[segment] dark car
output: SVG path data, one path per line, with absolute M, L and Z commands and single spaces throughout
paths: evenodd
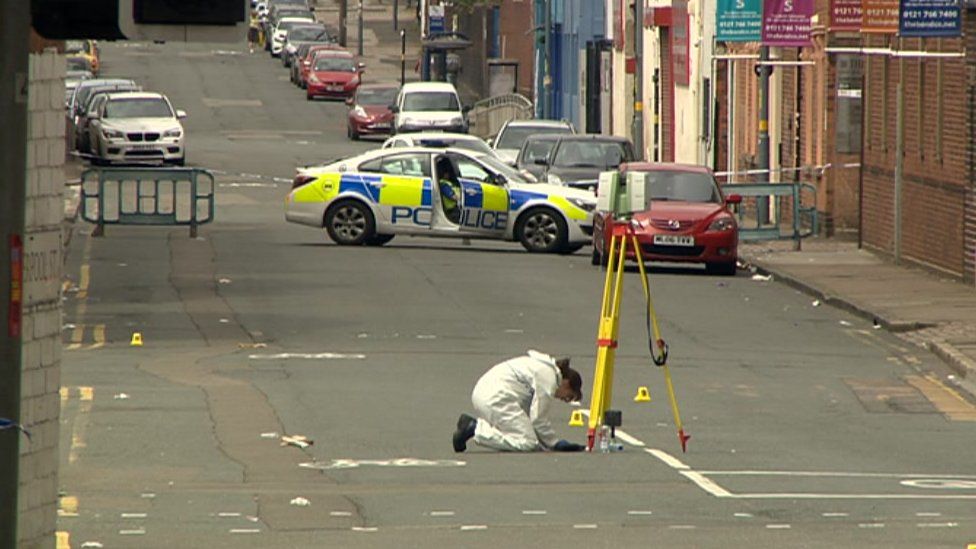
M 286 67 L 291 67 L 294 61 L 297 57 L 298 49 L 302 44 L 332 44 L 336 42 L 332 35 L 324 25 L 316 23 L 311 24 L 297 25 L 289 30 L 288 34 L 281 52 L 281 58 L 282 64 Z
M 369 84 L 359 86 L 356 92 L 347 102 L 350 107 L 348 115 L 347 134 L 350 139 L 357 140 L 363 135 L 383 135 L 391 133 L 394 114 L 388 107 L 394 102 L 400 86 L 393 84 Z
M 704 166 L 664 163 L 631 163 L 620 166 L 621 173 L 638 172 L 647 174 L 644 193 L 647 201 L 642 210 L 634 213 L 629 221 L 634 228 L 643 259 L 648 261 L 704 263 L 707 273 L 731 276 L 736 272 L 738 233 L 737 220 L 727 205 L 741 203 L 741 196 L 734 194 L 724 195 L 711 170 Z M 606 264 L 610 236 L 614 218 L 610 212 L 600 211 L 594 213 L 592 264 Z M 637 259 L 631 250 L 627 259 Z
M 544 175 L 541 180 L 550 183 L 582 188 L 595 188 L 600 172 L 614 170 L 623 163 L 635 161 L 635 157 L 632 145 L 628 139 L 621 137 L 598 135 L 563 135 L 557 140 L 544 163 Z

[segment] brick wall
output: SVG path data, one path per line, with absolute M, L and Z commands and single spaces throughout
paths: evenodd
M 866 245 L 890 254 L 895 254 L 894 169 L 896 162 L 897 85 L 901 77 L 904 85 L 904 125 L 901 257 L 905 260 L 932 267 L 961 276 L 972 276 L 972 237 L 965 242 L 966 202 L 972 202 L 971 172 L 969 166 L 971 139 L 968 62 L 963 59 L 896 59 L 871 55 L 866 66 L 863 189 L 863 214 L 862 237 Z M 901 48 L 907 50 L 962 51 L 962 40 L 904 39 Z M 865 45 L 884 47 L 892 43 L 898 48 L 897 39 L 883 36 L 865 36 Z M 973 29 L 972 17 L 967 15 L 967 26 Z
M 64 58 L 51 49 L 43 53 L 30 55 L 26 206 L 25 211 L 25 289 L 23 313 L 22 396 L 21 421 L 32 433 L 31 442 L 22 442 L 19 467 L 20 480 L 18 509 L 19 521 L 18 528 L 19 548 L 53 547 L 57 515 L 59 414 L 60 410 L 61 314 L 60 290 L 62 273 L 62 238 L 65 132 L 63 104 L 64 98 Z
M 501 4 L 500 17 L 500 58 L 515 59 L 519 61 L 518 75 L 518 92 L 529 98 L 533 98 L 534 50 L 535 34 L 532 30 L 534 26 L 534 16 L 533 3 L 529 0 L 510 0 Z

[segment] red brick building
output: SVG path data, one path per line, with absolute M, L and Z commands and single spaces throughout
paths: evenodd
M 963 11 L 965 39 L 900 39 L 893 36 L 870 36 L 863 39 L 866 47 L 912 52 L 900 57 L 888 55 L 869 55 L 865 63 L 865 91 L 862 220 L 862 238 L 865 246 L 903 260 L 931 267 L 972 281 L 976 212 L 973 194 L 974 126 L 974 58 L 976 42 L 976 17 Z M 938 58 L 917 56 L 914 52 L 963 52 L 965 46 L 969 53 L 965 58 Z M 899 150 L 903 164 L 900 188 L 896 183 L 896 167 Z M 900 84 L 903 90 L 901 102 L 897 91 Z

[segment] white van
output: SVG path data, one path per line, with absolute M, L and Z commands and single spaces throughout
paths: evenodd
M 466 114 L 469 108 L 462 106 L 456 89 L 452 84 L 444 82 L 415 82 L 403 84 L 391 110 L 395 113 L 394 133 L 436 130 L 461 133 L 467 133 L 468 125 Z

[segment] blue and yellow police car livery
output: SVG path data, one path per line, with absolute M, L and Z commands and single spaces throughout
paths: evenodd
M 285 200 L 286 221 L 325 229 L 335 242 L 342 245 L 381 245 L 399 234 L 450 237 L 488 238 L 519 241 L 530 252 L 572 253 L 589 242 L 596 199 L 592 192 L 549 184 L 529 183 L 518 179 L 518 174 L 497 160 L 460 149 L 434 149 L 417 147 L 376 150 L 327 165 L 301 170 Z

